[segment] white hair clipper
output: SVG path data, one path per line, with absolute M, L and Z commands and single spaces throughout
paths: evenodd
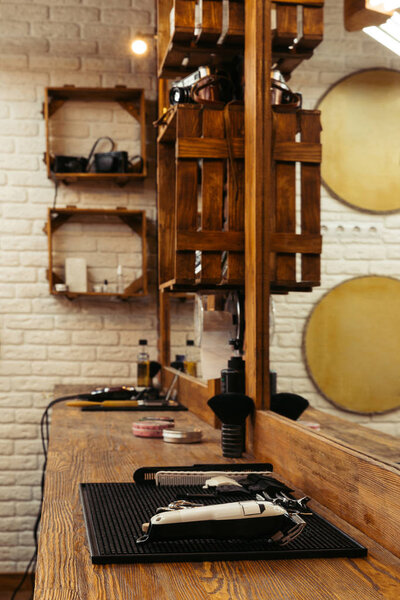
M 268 501 L 249 500 L 205 506 L 194 506 L 180 501 L 173 503 L 152 517 L 149 522 L 142 525 L 143 535 L 136 539 L 137 544 L 151 541 L 206 538 L 215 539 L 224 539 L 239 538 L 243 539 L 264 538 L 283 546 L 294 539 L 302 532 L 306 523 L 298 514 L 289 514 L 283 507 Z

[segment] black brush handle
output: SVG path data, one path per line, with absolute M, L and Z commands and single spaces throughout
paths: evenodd
M 226 424 L 222 424 L 221 433 L 221 440 L 222 450 L 223 456 L 231 458 L 237 458 L 241 457 L 244 446 L 244 426 L 235 424 L 228 424 L 224 423 Z

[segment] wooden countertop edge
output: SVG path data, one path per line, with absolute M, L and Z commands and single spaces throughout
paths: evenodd
M 400 473 L 398 469 L 338 442 L 325 438 L 293 421 L 289 420 L 269 411 L 257 411 L 254 420 L 254 454 L 257 460 L 272 462 L 275 470 L 297 487 L 384 547 L 396 556 L 400 558 L 400 523 L 397 503 L 400 496 Z

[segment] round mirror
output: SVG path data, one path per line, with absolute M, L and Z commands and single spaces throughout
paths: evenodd
M 400 145 L 399 140 L 400 110 L 400 71 L 386 69 L 368 69 L 351 75 L 341 80 L 332 87 L 317 104 L 321 111 L 322 131 L 321 141 L 323 150 L 321 172 L 324 185 L 332 195 L 355 208 L 365 211 L 384 213 L 400 210 Z
M 368 414 L 386 412 L 400 407 L 400 281 L 389 277 L 367 276 L 346 281 L 329 291 L 315 306 L 306 325 L 304 339 L 305 360 L 309 374 L 322 395 L 338 407 L 348 411 Z

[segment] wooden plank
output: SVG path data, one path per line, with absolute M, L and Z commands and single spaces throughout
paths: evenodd
M 158 193 L 157 197 L 158 209 L 158 273 L 159 285 L 174 277 L 175 247 L 175 230 L 176 226 L 175 209 L 175 156 L 173 146 L 161 144 L 158 144 L 157 153 L 157 183 Z
M 220 253 L 224 250 L 243 251 L 244 247 L 244 232 L 216 231 L 205 231 L 189 232 L 181 231 L 177 233 L 177 240 L 176 247 L 178 251 L 192 251 L 199 250 L 211 253 L 217 253 L 220 261 Z M 219 273 L 220 276 L 220 268 Z
M 225 160 L 206 159 L 204 158 L 202 162 L 202 184 L 201 199 L 202 203 L 201 212 L 201 226 L 203 233 L 210 231 L 221 232 L 223 221 L 223 203 L 225 164 Z M 221 251 L 213 252 L 203 251 L 201 258 L 201 282 L 219 283 L 221 279 Z M 203 133 L 204 138 L 211 137 L 224 139 L 225 135 L 224 120 L 224 116 L 223 111 L 207 110 L 203 110 Z M 222 2 L 220 2 L 221 6 L 222 11 Z M 217 234 L 218 238 L 221 233 Z
M 227 20 L 228 20 L 226 32 L 223 41 L 224 46 L 244 46 L 244 31 L 245 15 L 244 0 L 229 0 L 228 5 Z
M 296 45 L 298 50 L 300 51 L 313 49 L 320 44 L 323 38 L 323 33 L 324 29 L 323 22 L 323 7 L 304 6 L 302 12 L 302 19 L 303 27 L 302 36 Z
M 283 156 L 287 157 L 285 162 L 276 162 L 274 183 L 275 187 L 275 228 L 276 233 L 295 233 L 296 229 L 296 175 L 294 157 L 291 163 L 288 156 L 289 152 L 283 152 Z M 274 132 L 273 155 L 275 158 L 275 149 L 283 144 L 285 147 L 289 143 L 289 148 L 293 139 L 294 142 L 297 130 L 297 124 L 296 111 L 289 113 L 285 113 L 273 112 L 273 128 Z M 275 272 L 273 279 L 280 280 L 289 280 L 296 281 L 296 259 L 295 254 L 286 254 L 284 255 L 276 255 Z
M 344 0 L 344 19 L 345 29 L 348 31 L 359 31 L 365 27 L 374 26 L 379 26 L 387 20 L 392 13 L 383 9 L 383 1 L 382 3 L 382 7 L 377 6 L 373 8 L 367 8 L 367 0 Z
M 302 415 L 298 424 L 302 425 L 302 420 L 316 422 L 320 425 L 319 435 L 349 447 L 369 457 L 380 461 L 398 470 L 400 476 L 400 438 L 382 432 L 367 426 L 360 425 L 348 420 L 314 408 L 310 406 Z
M 271 151 L 270 147 L 271 133 L 270 82 L 271 48 L 271 2 L 267 0 L 254 0 L 245 3 L 245 104 L 246 108 L 245 115 L 245 253 L 246 258 L 245 283 L 246 305 L 245 309 L 246 329 L 246 392 L 254 401 L 257 407 L 269 406 L 269 286 L 265 283 L 270 281 L 269 264 L 269 213 L 271 193 Z
M 158 297 L 159 333 L 159 360 L 162 366 L 169 366 L 171 361 L 170 350 L 170 297 L 168 293 L 160 289 Z
M 297 486 L 342 518 L 368 535 L 395 555 L 400 557 L 400 523 L 399 518 L 400 478 L 398 470 L 337 443 L 320 437 L 317 433 L 306 430 L 295 422 L 269 412 L 258 411 L 255 420 L 255 432 L 254 453 L 258 460 L 272 461 L 274 469 Z
M 183 160 L 176 154 L 176 200 L 175 205 L 176 233 L 181 232 L 194 232 L 197 228 L 198 200 L 198 167 L 197 160 Z M 200 137 L 201 133 L 201 113 L 200 109 L 194 110 L 189 106 L 181 106 L 177 114 L 177 142 L 182 137 Z M 174 279 L 179 283 L 194 283 L 195 279 L 195 252 L 176 252 L 175 257 Z
M 321 252 L 322 246 L 322 236 L 317 234 L 301 234 L 279 233 L 271 234 L 271 251 L 279 253 L 294 253 L 317 254 Z
M 275 4 L 279 5 L 280 4 L 291 4 L 309 6 L 323 6 L 325 0 L 273 0 Z
M 227 195 L 226 199 L 227 209 L 227 227 L 229 231 L 244 231 L 245 223 L 244 194 L 245 178 L 244 161 L 240 159 L 234 159 L 233 164 L 231 160 L 227 162 Z M 245 261 L 244 252 L 237 253 L 232 250 L 228 252 L 226 280 L 230 283 L 235 283 L 243 284 L 245 277 Z M 244 136 L 244 110 L 233 110 L 235 105 L 232 105 L 228 113 L 230 133 L 233 138 L 237 137 Z
M 176 154 L 178 158 L 195 158 L 218 159 L 226 159 L 229 155 L 226 140 L 214 137 L 200 138 L 186 136 L 176 140 Z M 244 140 L 241 138 L 233 138 L 231 142 L 235 158 L 243 158 L 244 154 Z
M 301 164 L 301 230 L 303 235 L 308 234 L 320 234 L 320 218 L 321 204 L 320 200 L 321 180 L 320 165 L 307 163 Z M 319 112 L 311 111 L 300 111 L 299 116 L 299 122 L 302 142 L 319 143 L 321 129 Z M 309 256 L 302 256 L 301 263 L 301 276 L 303 281 L 320 281 L 321 275 L 320 256 L 322 248 L 315 255 Z
M 272 40 L 273 48 L 288 48 L 294 44 L 294 41 L 297 36 L 297 5 L 283 4 L 276 4 L 276 28 L 273 32 Z
M 198 45 L 205 44 L 216 44 L 222 33 L 222 13 L 223 5 L 222 0 L 202 0 L 200 4 L 202 8 L 201 21 L 201 30 L 196 38 L 196 42 Z
M 322 148 L 319 143 L 286 141 L 274 143 L 273 159 L 277 161 L 286 161 L 291 162 L 296 161 L 320 164 L 322 156 Z
M 194 39 L 195 17 L 195 0 L 174 0 L 174 17 L 170 31 L 170 42 L 188 43 Z

